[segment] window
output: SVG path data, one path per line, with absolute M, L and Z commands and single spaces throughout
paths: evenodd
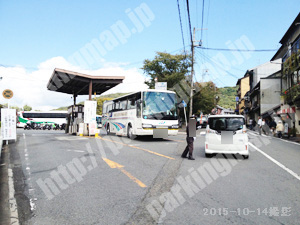
M 113 108 L 113 104 L 112 103 L 108 105 L 107 108 L 107 112 L 111 112 Z
M 119 110 L 121 108 L 119 107 L 120 103 L 119 100 L 118 102 L 114 103 L 114 110 Z
M 292 77 L 293 78 L 292 81 L 292 85 L 298 84 L 297 83 L 297 73 L 298 75 L 297 71 L 294 71 L 294 73 Z
M 67 113 L 39 113 L 31 112 L 33 113 L 28 112 L 30 113 L 23 113 L 23 117 L 26 118 L 65 118 L 67 117 Z
M 136 101 L 134 97 L 130 98 L 128 100 L 128 109 L 135 109 L 136 107 Z
M 208 122 L 211 129 L 219 131 L 234 131 L 242 129 L 244 124 L 245 124 L 245 120 L 243 118 L 235 117 L 218 117 L 214 118 L 209 118 Z
M 126 110 L 127 108 L 127 99 L 125 99 L 121 101 L 120 104 L 120 109 L 122 110 Z

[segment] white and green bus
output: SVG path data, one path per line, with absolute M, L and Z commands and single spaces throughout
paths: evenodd
M 45 112 L 41 111 L 22 111 L 17 113 L 17 127 L 21 128 L 25 127 L 26 123 L 29 121 L 36 123 L 46 124 L 44 123 L 53 124 L 57 124 L 61 125 L 65 123 L 66 125 L 66 119 L 68 114 L 67 111 L 49 111 Z
M 134 136 L 132 135 L 138 136 L 153 135 L 153 129 L 167 129 L 169 137 L 177 135 L 178 131 L 177 97 L 175 92 L 172 91 L 148 89 L 150 90 L 132 93 L 103 103 L 103 110 L 102 123 L 108 134 L 113 133 L 131 138 Z

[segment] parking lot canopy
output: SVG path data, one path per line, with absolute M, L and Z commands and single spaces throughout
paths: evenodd
M 91 95 L 91 93 L 95 93 L 99 95 L 121 83 L 125 77 L 123 76 L 94 76 L 65 70 L 61 69 L 55 68 L 49 81 L 47 85 L 48 90 L 65 93 L 69 94 L 78 95 Z

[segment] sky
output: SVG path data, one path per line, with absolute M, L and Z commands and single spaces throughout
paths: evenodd
M 0 78 L 0 91 L 10 89 L 15 93 L 9 104 L 21 107 L 28 104 L 36 110 L 48 110 L 73 104 L 71 95 L 49 91 L 46 86 L 55 67 L 93 75 L 118 76 L 125 76 L 124 83 L 103 94 L 122 92 L 129 92 L 143 90 L 148 87 L 143 82 L 148 79 L 141 68 L 145 59 L 154 59 L 156 52 L 167 52 L 173 54 L 181 54 L 185 51 L 190 51 L 191 42 L 186 1 L 182 0 L 146 1 L 105 1 L 101 0 L 95 1 L 90 0 L 82 1 L 46 0 L 40 1 L 0 0 Z M 208 48 L 229 49 L 274 50 L 262 52 L 236 52 L 195 48 L 195 81 L 214 81 L 218 87 L 235 86 L 237 79 L 245 75 L 246 70 L 269 61 L 280 46 L 279 42 L 299 12 L 299 4 L 298 0 L 281 1 L 277 0 L 255 0 L 249 1 L 227 0 L 189 0 L 191 29 L 196 28 L 195 39 L 197 45 L 202 39 L 202 47 Z M 182 25 L 182 31 L 180 24 L 178 6 L 178 1 L 180 10 Z M 9 102 L 1 96 L 0 103 L 4 104 Z M 78 101 L 86 99 L 88 96 L 81 96 Z

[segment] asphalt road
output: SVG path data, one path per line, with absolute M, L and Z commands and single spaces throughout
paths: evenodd
M 183 159 L 180 156 L 185 146 L 185 135 L 179 135 L 165 140 L 146 138 L 140 138 L 133 140 L 123 137 L 102 135 L 98 138 L 80 137 L 67 135 L 60 131 L 30 131 L 18 130 L 18 141 L 14 144 L 10 144 L 10 162 L 13 168 L 18 213 L 21 224 L 185 224 L 299 224 L 300 218 L 300 176 L 300 145 L 273 138 L 260 136 L 254 133 L 249 133 L 251 154 L 248 160 L 228 155 L 219 155 L 212 158 L 204 158 L 204 137 L 197 130 L 198 136 L 195 142 L 194 161 Z

